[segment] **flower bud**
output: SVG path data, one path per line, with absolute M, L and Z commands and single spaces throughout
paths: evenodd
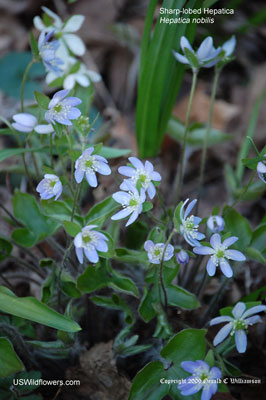
M 219 232 L 223 230 L 225 226 L 225 222 L 223 218 L 220 216 L 216 215 L 214 216 L 210 216 L 207 221 L 207 225 L 211 232 L 215 233 Z
M 180 264 L 186 265 L 189 261 L 189 256 L 187 252 L 182 249 L 176 254 L 177 263 L 178 262 Z

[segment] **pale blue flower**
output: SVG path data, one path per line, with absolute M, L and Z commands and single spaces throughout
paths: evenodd
M 33 130 L 37 123 L 37 118 L 33 115 L 29 113 L 18 113 L 13 116 L 13 120 L 16 121 L 12 123 L 12 126 L 18 131 L 26 133 L 30 133 Z
M 76 35 L 76 33 L 81 27 L 85 19 L 84 15 L 74 15 L 69 18 L 66 22 L 63 22 L 59 16 L 48 8 L 43 6 L 42 10 L 52 19 L 50 27 L 46 25 L 39 16 L 35 16 L 33 21 L 36 28 L 40 31 L 49 31 L 54 30 L 57 36 L 59 37 L 60 44 L 65 54 L 68 48 L 74 55 L 81 56 L 85 54 L 86 48 L 84 43 L 79 36 Z
M 120 186 L 121 190 L 126 190 L 126 182 L 129 182 L 135 186 L 136 186 L 137 182 L 140 182 L 141 186 L 148 194 L 150 199 L 153 199 L 156 193 L 156 190 L 153 181 L 157 182 L 161 181 L 161 176 L 158 172 L 154 171 L 154 168 L 151 162 L 145 160 L 145 166 L 137 157 L 129 157 L 129 160 L 133 167 L 127 166 L 123 166 L 118 169 L 119 173 L 128 177 L 130 179 L 125 179 Z
M 112 196 L 115 201 L 122 205 L 123 209 L 111 217 L 112 220 L 119 220 L 128 217 L 130 214 L 130 218 L 126 224 L 127 227 L 134 222 L 138 217 L 141 214 L 146 197 L 144 189 L 141 189 L 139 193 L 136 187 L 127 181 L 126 186 L 128 191 L 120 191 L 113 194 Z
M 83 264 L 83 252 L 87 259 L 92 263 L 98 263 L 99 259 L 98 251 L 103 252 L 108 252 L 108 246 L 106 242 L 109 240 L 104 234 L 93 229 L 98 225 L 88 225 L 83 228 L 74 238 L 74 244 L 77 257 L 80 263 Z
M 207 265 L 207 271 L 210 276 L 214 276 L 216 271 L 216 267 L 219 265 L 223 274 L 229 278 L 233 276 L 233 272 L 231 267 L 227 260 L 243 261 L 247 260 L 244 254 L 237 250 L 227 249 L 238 240 L 238 237 L 230 237 L 221 242 L 221 238 L 220 234 L 216 233 L 210 237 L 210 245 L 213 247 L 204 246 L 196 247 L 192 250 L 197 254 L 204 255 L 210 255 Z
M 60 45 L 58 40 L 56 40 L 48 41 L 53 37 L 54 33 L 54 30 L 53 30 L 46 34 L 46 32 L 42 31 L 39 37 L 38 44 L 39 53 L 45 66 L 47 70 L 54 73 L 58 76 L 62 76 L 62 71 L 60 68 L 64 63 L 60 58 L 56 56 L 56 52 L 58 49 Z
M 186 37 L 182 36 L 180 42 L 180 46 L 184 54 L 183 55 L 173 50 L 174 57 L 181 63 L 190 65 L 192 69 L 196 71 L 199 67 L 209 68 L 215 65 L 219 60 L 218 56 L 222 50 L 219 46 L 216 50 L 213 45 L 213 41 L 212 37 L 208 37 L 202 42 L 200 46 L 196 52 L 194 51 Z M 192 64 L 190 60 L 186 57 L 185 53 L 185 49 L 188 49 L 194 55 L 197 60 L 198 65 L 196 66 Z
M 186 265 L 189 261 L 190 258 L 189 257 L 188 253 L 182 249 L 176 254 L 177 263 L 178 262 L 180 264 Z
M 147 240 L 144 244 L 144 249 L 146 250 L 150 263 L 155 264 L 160 264 L 162 260 L 163 253 L 165 248 L 165 244 L 163 243 L 158 243 L 154 244 L 154 242 L 150 240 Z M 174 247 L 170 244 L 168 244 L 165 251 L 164 257 L 164 261 L 168 261 L 169 260 L 173 257 L 174 253 Z
M 210 216 L 207 221 L 207 225 L 211 232 L 215 233 L 220 232 L 224 229 L 225 225 L 225 221 L 224 220 L 221 216 L 217 215 L 212 215 L 214 216 Z
M 222 49 L 225 53 L 225 57 L 230 57 L 234 51 L 236 44 L 236 39 L 234 35 L 222 45 Z
M 61 90 L 56 92 L 53 97 L 49 104 L 48 109 L 45 114 L 45 118 L 49 123 L 53 123 L 57 122 L 63 125 L 72 125 L 70 120 L 77 119 L 81 114 L 80 110 L 74 106 L 79 105 L 82 101 L 76 97 L 65 97 L 69 94 L 69 90 Z
M 51 134 L 51 133 L 55 134 L 53 125 L 51 124 L 39 124 L 34 127 L 34 131 L 38 133 L 39 134 Z
M 181 363 L 181 367 L 186 371 L 193 374 L 187 378 L 183 378 L 187 382 L 178 384 L 178 388 L 183 396 L 189 396 L 199 392 L 202 389 L 201 400 L 210 400 L 213 395 L 217 392 L 218 387 L 218 383 L 222 375 L 220 369 L 216 367 L 212 367 L 210 370 L 210 367 L 206 362 L 201 360 L 195 361 L 185 361 Z
M 210 326 L 226 322 L 228 323 L 218 332 L 213 341 L 213 344 L 216 346 L 225 340 L 228 335 L 235 336 L 235 340 L 237 351 L 240 353 L 245 353 L 247 346 L 247 337 L 246 332 L 249 325 L 252 325 L 262 321 L 259 315 L 253 315 L 266 310 L 266 306 L 262 305 L 255 306 L 246 310 L 246 304 L 242 302 L 238 302 L 234 307 L 232 311 L 233 317 L 229 316 L 223 316 L 217 317 L 213 319 L 209 322 Z
M 186 211 L 184 211 L 184 209 L 189 200 L 190 199 L 186 199 L 186 200 L 183 204 L 180 210 L 180 221 L 181 219 L 180 231 L 186 241 L 192 246 L 200 246 L 200 244 L 199 240 L 205 239 L 205 235 L 199 232 L 198 231 L 200 221 L 201 223 L 201 218 L 193 216 L 192 214 L 189 218 L 189 215 L 195 205 L 197 201 L 197 199 L 194 200 L 189 203 L 186 209 Z
M 46 200 L 55 197 L 55 201 L 59 198 L 61 194 L 63 189 L 62 184 L 58 176 L 57 176 L 53 174 L 45 174 L 44 177 L 38 185 L 36 189 L 36 191 L 40 193 L 40 198 Z
M 93 187 L 97 187 L 98 184 L 96 176 L 96 172 L 97 172 L 103 175 L 111 175 L 111 170 L 106 159 L 103 157 L 96 154 L 92 155 L 94 148 L 90 147 L 84 151 L 80 157 L 76 160 L 75 165 L 75 179 L 78 184 L 83 180 L 85 174 L 88 184 Z
M 266 182 L 266 160 L 264 161 L 265 160 L 261 161 L 257 164 L 257 172 L 259 179 L 261 179 L 265 184 Z M 266 157 L 266 155 L 263 156 Z

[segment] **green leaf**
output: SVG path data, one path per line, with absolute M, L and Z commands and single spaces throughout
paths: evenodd
M 103 287 L 107 286 L 119 291 L 138 297 L 139 294 L 137 289 L 132 280 L 117 272 L 113 270 L 107 272 L 106 268 L 103 263 L 101 266 L 97 267 L 88 266 L 85 272 L 78 277 L 78 289 L 86 293 L 91 293 Z
M 86 223 L 89 223 L 90 225 L 94 225 L 94 224 L 100 227 L 104 224 L 106 220 L 110 218 L 111 215 L 113 215 L 119 206 L 113 199 L 112 196 L 107 197 L 107 198 L 93 206 L 87 214 L 85 218 Z
M 48 200 L 41 200 L 41 204 L 42 208 L 43 209 L 45 214 L 53 219 L 64 223 L 67 219 L 70 221 L 72 213 L 72 211 L 70 207 L 66 203 L 62 201 Z M 74 219 L 75 223 L 83 221 L 82 220 L 82 218 L 77 216 L 78 215 L 74 215 Z
M 177 388 L 177 383 L 167 383 L 167 380 L 173 379 L 175 381 L 186 377 L 190 375 L 181 368 L 181 362 L 190 360 L 193 361 L 205 359 L 204 358 L 206 350 L 205 339 L 206 330 L 194 329 L 187 329 L 180 332 L 171 339 L 162 350 L 160 355 L 168 361 L 174 363 L 168 367 L 164 368 L 163 363 L 159 361 L 154 361 L 145 366 L 136 376 L 133 381 L 129 397 L 129 400 L 159 400 L 164 398 L 168 393 L 174 400 L 182 400 L 184 397 Z M 189 400 L 198 400 L 200 395 L 200 394 L 185 397 Z
M 133 320 L 133 315 L 131 310 L 129 306 L 126 302 L 126 301 L 116 294 L 113 294 L 112 297 L 98 296 L 91 296 L 90 299 L 95 304 L 99 306 L 100 306 L 113 309 L 122 310 L 125 312 L 125 322 L 128 324 L 132 324 L 134 319 Z
M 254 231 L 252 235 L 251 244 L 250 242 L 251 247 L 252 247 L 260 251 L 260 252 L 264 252 L 266 248 L 266 224 L 263 224 Z
M 181 208 L 183 204 L 182 200 L 177 206 L 175 209 L 174 214 L 174 222 L 175 230 L 176 228 L 177 232 L 180 232 L 180 226 L 182 222 L 181 220 L 180 213 Z
M 33 34 L 33 32 L 30 32 L 30 44 L 32 53 L 34 58 L 37 59 L 39 58 L 39 53 L 38 44 Z
M 166 130 L 166 126 L 176 99 L 182 79 L 184 70 L 184 66 L 176 61 L 172 53 L 173 49 L 177 51 L 179 50 L 181 36 L 185 35 L 190 41 L 194 34 L 194 24 L 173 24 L 161 23 L 161 17 L 169 17 L 168 14 L 158 16 L 154 31 L 153 28 L 153 18 L 157 2 L 152 1 L 149 6 L 146 19 L 141 49 L 140 70 L 138 84 L 138 93 L 136 117 L 136 132 L 140 158 L 156 156 L 160 147 Z M 164 0 L 161 8 L 174 9 L 182 9 L 184 5 L 185 1 L 181 0 Z M 197 8 L 201 5 L 199 1 L 191 0 L 186 3 L 186 8 Z
M 36 100 L 38 104 L 42 109 L 47 110 L 50 102 L 50 98 L 42 93 L 35 91 L 34 94 Z
M 148 364 L 140 371 L 138 373 L 134 379 L 130 391 L 129 400 L 160 400 L 164 398 L 168 393 L 169 389 L 168 385 L 164 384 L 160 384 L 160 379 L 165 378 L 166 374 L 163 364 L 159 361 L 153 361 Z
M 31 61 L 32 60 L 32 56 L 31 52 L 10 52 L 0 59 L 0 89 L 8 96 L 13 97 L 19 99 L 20 97 L 21 82 L 26 68 Z M 34 95 L 33 94 L 34 90 L 42 90 L 41 86 L 37 79 L 37 78 L 44 77 L 45 73 L 45 69 L 41 63 L 35 63 L 30 69 L 28 75 L 24 88 L 24 99 L 33 99 Z
M 264 300 L 264 299 L 266 295 L 266 286 L 264 286 L 252 292 L 246 296 L 241 299 L 241 301 L 246 302 L 250 302 L 260 300 Z
M 261 252 L 257 249 L 253 247 L 250 246 L 245 249 L 245 254 L 250 258 L 254 260 L 262 263 L 266 265 L 266 259 Z
M 187 48 L 184 48 L 185 55 L 187 58 L 191 66 L 193 66 L 193 68 L 197 69 L 199 65 L 198 60 L 194 53 Z
M 11 254 L 13 247 L 11 243 L 7 240 L 1 237 L 0 238 L 0 262 L 1 262 L 5 259 Z
M 165 234 L 164 230 L 158 227 L 154 227 L 149 233 L 148 238 L 146 239 L 151 240 L 155 243 L 164 243 L 165 241 Z
M 40 210 L 39 206 L 34 196 L 16 191 L 13 200 L 13 211 L 15 216 L 21 223 L 25 225 L 25 228 L 19 228 L 14 230 L 11 235 L 14 240 L 19 244 L 27 247 L 31 247 L 48 236 L 52 235 L 58 229 L 59 225 L 55 222 L 43 215 Z
M 77 298 L 81 297 L 82 293 L 77 288 L 77 283 L 74 278 L 73 278 L 66 273 L 64 271 L 61 276 L 61 287 L 63 292 L 67 295 L 73 298 Z
M 226 231 L 230 232 L 230 234 L 239 238 L 239 239 L 234 245 L 236 249 L 244 251 L 250 243 L 252 235 L 252 231 L 246 218 L 244 217 L 231 207 L 226 206 L 223 211 L 223 215 L 225 222 Z
M 147 257 L 147 253 L 144 251 L 140 251 L 124 248 L 116 248 L 115 251 L 115 258 L 118 262 L 125 263 L 142 264 L 149 265 L 149 262 Z
M 195 295 L 180 287 L 171 283 L 177 274 L 179 267 L 175 266 L 174 268 L 168 267 L 164 263 L 163 270 L 163 274 L 169 305 L 186 309 L 193 309 L 199 307 L 200 304 L 195 296 Z M 144 294 L 139 308 L 139 312 L 144 321 L 148 322 L 155 317 L 156 313 L 155 309 L 154 304 L 160 304 L 158 285 L 158 274 L 155 268 L 152 278 L 148 280 L 154 284 L 148 290 L 145 286 L 144 290 Z M 147 277 L 145 281 L 148 281 Z
M 81 329 L 76 322 L 65 317 L 60 314 L 33 297 L 17 297 L 13 292 L 6 288 L 0 285 L 0 310 L 8 314 L 15 315 L 22 318 L 42 324 L 57 329 L 68 332 L 76 332 Z
M 136 297 L 139 297 L 139 293 L 137 288 L 131 279 L 126 277 L 118 272 L 114 270 L 112 272 L 113 274 L 111 282 L 108 283 L 108 286 L 118 290 L 127 294 L 130 294 Z
M 184 138 L 185 128 L 183 124 L 175 117 L 171 117 L 168 123 L 167 131 L 172 138 L 176 140 L 180 143 L 183 143 Z M 187 140 L 188 145 L 196 147 L 202 147 L 204 143 L 206 132 L 206 128 L 198 128 L 196 129 L 190 129 Z M 222 132 L 216 129 L 212 128 L 209 135 L 209 146 L 216 145 L 224 142 L 231 139 L 233 137 L 230 135 Z
M 102 146 L 102 147 L 99 153 L 98 154 L 107 159 L 110 159 L 122 157 L 129 155 L 132 151 L 129 149 L 118 149 L 110 147 Z
M 2 378 L 7 377 L 16 373 L 20 371 L 24 370 L 24 366 L 14 350 L 13 346 L 9 340 L 3 337 L 0 337 L 0 377 Z
M 144 213 L 148 212 L 153 208 L 153 204 L 151 202 L 147 201 L 146 200 L 143 204 L 143 208 L 142 212 Z
M 44 152 L 49 150 L 43 147 L 42 148 L 38 147 L 39 148 L 18 148 L 4 149 L 0 150 L 0 162 L 10 157 L 18 155 L 25 153 L 32 152 Z
M 75 237 L 81 230 L 81 229 L 79 225 L 73 222 L 69 221 L 64 221 L 63 224 L 66 231 L 71 237 Z

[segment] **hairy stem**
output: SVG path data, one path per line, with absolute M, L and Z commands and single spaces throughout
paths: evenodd
M 35 62 L 34 58 L 28 65 L 24 73 L 21 85 L 20 97 L 21 107 L 21 112 L 24 112 L 24 89 L 25 85 L 28 75 L 29 72 L 32 66 Z
M 182 183 L 183 178 L 184 160 L 185 152 L 187 143 L 187 139 L 189 131 L 190 116 L 191 112 L 191 108 L 195 91 L 196 84 L 197 80 L 197 71 L 193 71 L 193 78 L 190 93 L 187 111 L 186 115 L 185 128 L 183 143 L 181 154 L 178 176 L 178 180 L 177 187 L 175 195 L 175 203 L 177 203 L 179 199 Z
M 163 276 L 163 264 L 166 251 L 167 247 L 176 231 L 177 230 L 173 229 L 169 236 L 167 241 L 166 242 L 162 255 L 161 261 L 160 263 L 159 274 L 160 284 L 158 285 L 161 285 L 164 295 L 164 307 L 166 315 L 167 316 L 168 301 L 166 288 L 165 288 Z M 161 303 L 162 307 L 163 307 L 162 301 Z M 160 300 L 161 302 L 161 297 Z
M 197 213 L 199 206 L 200 199 L 201 195 L 204 176 L 204 173 L 206 164 L 206 160 L 208 145 L 211 128 L 212 123 L 214 106 L 217 89 L 217 86 L 221 70 L 217 68 L 216 70 L 215 68 L 215 73 L 212 90 L 210 102 L 210 106 L 208 119 L 205 136 L 204 138 L 204 142 L 201 161 L 200 170 L 199 186 L 198 191 L 198 201 L 196 207 L 196 213 Z

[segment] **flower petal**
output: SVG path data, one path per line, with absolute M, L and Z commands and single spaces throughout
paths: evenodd
M 144 169 L 144 165 L 143 164 L 138 158 L 134 157 L 129 157 L 129 160 L 132 165 L 137 169 Z
M 41 124 L 36 126 L 35 126 L 34 130 L 39 134 L 49 134 L 54 132 L 54 129 L 52 125 L 50 124 Z
M 230 265 L 225 258 L 219 261 L 221 262 L 219 263 L 221 270 L 226 277 L 231 278 L 233 276 L 233 272 L 231 267 Z
M 229 322 L 231 321 L 232 323 L 233 319 L 233 318 L 229 316 L 220 316 L 215 318 L 214 317 L 211 321 L 210 319 L 209 325 L 211 326 L 225 322 Z
M 184 54 L 185 52 L 185 48 L 189 49 L 190 51 L 194 53 L 193 49 L 190 44 L 188 40 L 185 36 L 182 36 L 180 42 L 180 46 Z
M 153 241 L 149 240 L 148 240 L 147 241 L 146 240 L 144 244 L 144 248 L 148 253 L 154 246 L 154 245 Z
M 126 226 L 126 227 L 130 225 L 134 222 L 135 222 L 139 215 L 138 211 L 136 209 L 131 215 L 128 221 L 125 226 Z
M 81 171 L 83 170 L 77 168 L 75 171 L 74 175 L 75 177 L 75 179 L 77 183 L 81 183 L 82 179 L 83 181 L 84 175 L 84 171 Z
M 255 306 L 251 308 L 244 312 L 243 316 L 241 317 L 245 318 L 247 317 L 263 311 L 266 311 L 266 306 L 264 305 L 257 305 L 259 306 Z
M 76 247 L 75 249 L 77 257 L 81 265 L 82 263 L 83 265 L 83 250 L 82 248 L 78 248 Z
M 219 331 L 215 337 L 213 341 L 213 345 L 216 346 L 219 344 L 228 336 L 232 329 L 233 325 L 230 321 L 228 324 L 227 324 L 221 329 Z
M 27 113 L 18 113 L 13 116 L 14 121 L 20 124 L 31 127 L 35 126 L 37 123 L 37 118 L 31 114 Z
M 222 45 L 222 49 L 224 50 L 227 57 L 231 56 L 231 55 L 233 52 L 235 48 L 236 44 L 236 40 L 234 35 Z
M 181 62 L 183 64 L 189 64 L 189 62 L 187 58 L 179 53 L 175 51 L 172 51 L 174 56 L 175 57 L 177 61 Z
M 197 202 L 197 199 L 194 199 L 194 200 L 190 202 L 186 209 L 185 213 L 184 214 L 184 215 L 185 220 L 190 213 Z
M 82 15 L 73 15 L 75 16 L 71 16 L 65 24 L 65 25 L 62 31 L 67 33 L 74 32 L 78 31 L 81 27 L 85 19 L 86 18 Z
M 63 85 L 64 89 L 70 90 L 74 88 L 75 84 L 75 74 L 71 74 L 67 76 L 64 80 L 64 81 Z M 52 80 L 54 80 L 53 78 Z M 48 81 L 47 83 L 49 83 Z
M 251 317 L 246 319 L 246 322 L 250 325 L 256 324 L 257 323 L 262 322 L 262 320 L 260 316 L 256 315 L 255 316 L 251 316 Z
M 131 212 L 129 208 L 124 208 L 126 209 L 123 209 L 112 216 L 111 217 L 112 220 L 118 220 L 126 218 Z
M 197 57 L 199 60 L 203 60 L 207 58 L 211 51 L 213 47 L 213 41 L 212 37 L 208 36 L 210 37 L 205 38 L 205 39 L 201 44 L 196 53 Z
M 193 248 L 193 252 L 196 254 L 203 255 L 207 255 L 214 254 L 214 249 L 211 248 L 206 246 L 201 246 Z
M 148 194 L 150 199 L 153 199 L 156 193 L 156 190 L 153 184 L 151 183 L 150 183 L 147 190 Z
M 192 373 L 194 373 L 195 369 L 197 369 L 198 365 L 197 366 L 196 362 L 192 361 L 185 361 L 181 362 L 181 367 L 186 371 Z
M 233 237 L 230 237 L 226 239 L 223 241 L 223 245 L 226 247 L 229 247 L 236 242 L 239 238 L 237 237 L 231 236 Z
M 85 54 L 86 48 L 83 42 L 77 35 L 68 33 L 66 34 L 64 34 L 63 37 L 67 45 L 74 55 L 81 56 Z
M 97 181 L 96 174 L 94 173 L 86 173 L 86 177 L 88 184 L 92 187 L 97 187 L 98 183 Z
M 246 304 L 242 302 L 238 302 L 234 307 L 232 311 L 232 315 L 237 319 L 238 319 L 242 318 L 242 314 L 243 314 L 246 308 Z
M 118 172 L 123 175 L 128 177 L 132 177 L 136 172 L 134 168 L 127 166 L 122 166 L 118 168 Z
M 210 241 L 211 246 L 215 249 L 219 248 L 221 244 L 221 236 L 217 233 L 216 233 L 211 236 Z
M 99 257 L 97 251 L 96 252 L 95 248 L 93 248 L 89 250 L 88 249 L 84 249 L 84 252 L 88 260 L 93 263 L 97 263 L 99 261 Z
M 225 252 L 225 256 L 226 258 L 231 259 L 237 261 L 245 261 L 246 259 L 245 255 L 241 252 L 236 250 L 230 249 L 231 250 L 226 250 Z
M 237 350 L 239 353 L 243 353 L 246 351 L 247 345 L 247 336 L 244 330 L 237 330 L 235 333 L 235 341 Z
M 211 257 L 208 261 L 207 265 L 206 269 L 207 267 L 207 271 L 209 275 L 210 276 L 214 276 L 216 271 L 216 264 L 212 261 Z

